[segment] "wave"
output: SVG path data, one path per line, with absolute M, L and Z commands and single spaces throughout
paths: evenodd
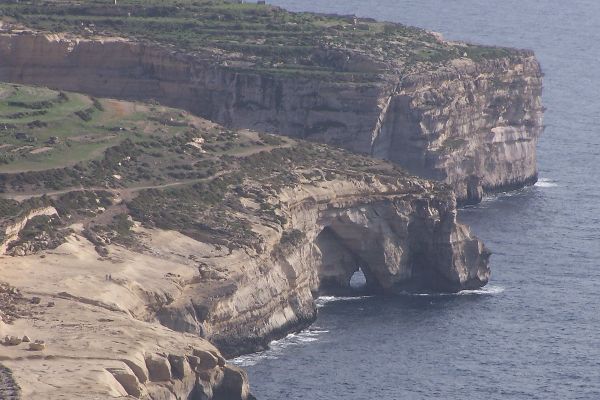
M 246 367 L 255 365 L 263 360 L 275 360 L 279 358 L 287 348 L 318 341 L 323 334 L 329 333 L 329 331 L 318 327 L 312 327 L 300 332 L 288 334 L 287 336 L 279 340 L 272 341 L 269 345 L 269 349 L 259 352 L 237 357 L 231 360 L 232 364 L 242 367 Z M 480 289 L 468 290 L 464 290 L 457 293 L 401 293 L 401 295 L 410 296 L 429 296 L 433 297 L 444 296 L 490 295 L 495 295 L 504 292 L 504 287 L 491 285 Z M 315 300 L 318 308 L 320 308 L 329 303 L 347 301 L 355 301 L 374 297 L 372 296 L 349 296 L 345 297 L 327 296 L 322 296 Z
M 269 344 L 269 349 L 264 351 L 241 356 L 237 357 L 230 361 L 233 364 L 242 367 L 252 366 L 263 360 L 274 360 L 279 358 L 286 349 L 290 347 L 318 341 L 321 335 L 329 333 L 329 331 L 321 329 L 316 326 L 300 332 L 288 334 L 285 338 L 273 341 Z
M 547 188 L 558 187 L 559 185 L 554 181 L 550 179 L 544 178 L 540 178 L 535 184 L 534 186 L 536 187 Z
M 491 285 L 479 289 L 467 290 L 463 290 L 456 293 L 402 293 L 402 295 L 409 296 L 421 296 L 434 297 L 457 296 L 482 295 L 496 295 L 501 293 L 505 291 L 505 287 Z
M 317 306 L 317 308 L 320 308 L 329 303 L 335 302 L 348 301 L 354 301 L 372 297 L 374 296 L 345 296 L 347 297 L 341 296 L 340 297 L 334 296 L 321 296 L 315 300 L 315 302 Z

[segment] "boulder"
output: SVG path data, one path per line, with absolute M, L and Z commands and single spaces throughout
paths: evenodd
M 6 336 L 4 342 L 5 345 L 10 346 L 16 346 L 20 344 L 21 344 L 22 340 L 21 338 L 14 336 Z
M 150 380 L 155 382 L 166 381 L 170 381 L 172 377 L 170 364 L 167 358 L 161 355 L 155 354 L 151 354 L 153 355 L 146 356 L 145 360 L 149 375 Z
M 135 398 L 141 398 L 144 393 L 143 387 L 141 385 L 137 377 L 129 368 L 125 367 L 126 368 L 109 368 L 107 369 L 119 383 L 127 393 L 129 395 Z
M 198 349 L 194 349 L 192 354 L 200 359 L 200 363 L 198 367 L 199 370 L 203 370 L 212 369 L 216 368 L 219 364 L 219 358 L 211 352 L 203 350 Z
M 120 360 L 125 363 L 132 371 L 136 376 L 140 382 L 140 383 L 145 384 L 148 380 L 149 375 L 144 357 L 140 354 L 137 354 L 124 359 Z
M 41 351 L 45 349 L 46 348 L 46 344 L 45 341 L 41 340 L 37 340 L 34 342 L 29 344 L 29 349 L 33 351 Z
M 187 376 L 191 375 L 192 371 L 189 362 L 185 356 L 169 354 L 168 359 L 171 366 L 171 370 L 173 378 L 177 379 L 182 380 Z

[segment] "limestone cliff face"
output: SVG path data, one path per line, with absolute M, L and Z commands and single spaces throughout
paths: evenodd
M 403 80 L 398 90 L 390 98 L 388 107 L 373 143 L 373 155 L 396 162 L 417 174 L 449 183 L 462 201 L 479 202 L 483 193 L 516 188 L 537 180 L 536 155 L 536 146 L 543 129 L 542 121 L 543 113 L 541 102 L 542 76 L 539 65 L 532 53 L 524 52 L 518 57 L 476 63 L 468 60 L 456 60 L 444 69 L 434 73 L 410 76 Z
M 536 142 L 542 131 L 542 108 L 541 103 L 542 77 L 539 65 L 532 53 L 523 51 L 506 58 L 475 62 L 467 59 L 455 60 L 432 72 L 404 76 L 392 68 L 372 83 L 332 82 L 325 79 L 262 73 L 242 69 L 225 55 L 205 54 L 182 54 L 171 48 L 114 38 L 78 38 L 22 32 L 0 34 L 0 80 L 43 85 L 59 89 L 86 92 L 94 95 L 130 99 L 155 99 L 167 105 L 187 109 L 205 118 L 237 128 L 251 128 L 324 142 L 395 162 L 424 177 L 441 180 L 452 185 L 460 201 L 478 202 L 484 192 L 522 186 L 536 180 Z
M 162 323 L 176 330 L 197 333 L 215 343 L 227 356 L 263 348 L 271 339 L 312 322 L 316 315 L 315 296 L 327 293 L 349 293 L 351 276 L 360 268 L 367 278 L 367 290 L 376 293 L 410 290 L 423 291 L 456 291 L 484 286 L 489 277 L 488 259 L 490 254 L 481 242 L 470 234 L 467 228 L 457 223 L 454 196 L 447 191 L 437 191 L 434 185 L 414 179 L 385 183 L 375 178 L 349 180 L 334 180 L 287 189 L 268 201 L 278 205 L 289 222 L 283 231 L 277 226 L 255 225 L 254 230 L 261 233 L 263 248 L 256 252 L 247 248 L 227 255 L 204 258 L 200 270 L 203 278 L 187 285 L 179 297 L 159 311 L 158 316 Z

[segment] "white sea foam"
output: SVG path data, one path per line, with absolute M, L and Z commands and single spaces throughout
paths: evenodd
M 322 296 L 318 298 L 317 298 L 315 302 L 318 308 L 320 308 L 329 303 L 335 302 L 348 301 L 352 301 L 359 300 L 371 297 L 373 296 L 350 296 L 346 297 L 340 296 L 342 297 L 332 296 Z
M 550 179 L 544 178 L 540 178 L 536 184 L 535 182 L 535 186 L 538 187 L 543 188 L 547 188 L 558 187 L 559 185 L 554 181 Z
M 264 351 L 247 355 L 241 356 L 230 361 L 234 364 L 243 367 L 251 366 L 256 364 L 262 360 L 269 360 L 278 359 L 284 351 L 286 349 L 290 347 L 318 341 L 320 336 L 329 332 L 328 330 L 324 330 L 317 328 L 311 328 L 300 332 L 288 334 L 285 338 L 279 340 L 273 341 L 269 344 L 269 349 Z
M 263 360 L 271 360 L 278 359 L 287 348 L 318 341 L 322 335 L 329 333 L 329 331 L 316 327 L 312 327 L 301 332 L 288 334 L 285 338 L 273 341 L 269 344 L 269 349 L 261 352 L 240 356 L 230 361 L 234 364 L 242 367 L 253 366 Z M 500 286 L 487 286 L 483 288 L 474 290 L 465 290 L 452 294 L 414 293 L 406 293 L 403 295 L 412 296 L 454 296 L 477 295 L 495 295 L 503 292 L 504 288 Z M 346 301 L 355 301 L 371 297 L 373 296 L 351 296 L 347 297 L 325 296 L 321 296 L 316 301 L 317 307 L 322 307 L 328 303 Z
M 456 293 L 404 293 L 404 295 L 413 296 L 441 297 L 446 296 L 454 296 L 477 295 L 495 295 L 504 292 L 505 288 L 500 286 L 495 286 L 491 285 L 479 289 L 469 290 L 463 290 Z
M 490 285 L 492 286 L 487 286 L 479 289 L 471 290 L 464 290 L 457 293 L 457 295 L 494 295 L 499 294 L 505 291 L 505 288 L 501 286 L 496 286 Z

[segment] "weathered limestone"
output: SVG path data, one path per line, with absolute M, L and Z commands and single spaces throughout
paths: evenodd
M 102 283 L 101 264 L 94 255 L 92 245 L 77 237 L 60 249 L 75 257 L 71 260 L 64 254 L 48 254 L 45 260 L 48 271 L 39 272 L 39 257 L 33 256 L 3 258 L 9 262 L 0 261 L 0 275 L 19 285 L 27 297 L 33 291 L 44 299 L 43 304 L 30 304 L 31 311 L 35 312 L 35 320 L 25 316 L 8 324 L 0 322 L 0 334 L 17 340 L 0 346 L 3 365 L 0 369 L 0 382 L 8 385 L 3 393 L 19 393 L 19 386 L 24 399 L 53 399 L 76 398 L 86 399 L 127 397 L 143 399 L 166 400 L 186 399 L 247 400 L 249 396 L 247 389 L 248 383 L 233 379 L 224 380 L 229 367 L 214 346 L 199 337 L 175 332 L 151 320 L 141 321 L 131 315 L 136 301 L 143 305 L 144 297 L 136 297 L 136 293 L 123 288 L 121 296 L 105 291 L 120 290 L 115 283 Z M 105 295 L 125 300 L 122 306 L 130 305 L 132 309 L 118 308 L 109 309 L 101 306 L 79 301 L 79 297 L 61 298 L 56 296 L 56 291 L 68 285 L 80 288 L 89 298 L 101 298 Z M 193 353 L 211 356 L 216 362 L 202 365 L 199 361 L 192 369 Z M 20 343 L 24 331 L 45 339 L 27 343 Z M 46 342 L 50 344 L 42 353 L 31 352 L 27 349 L 36 345 L 43 346 Z M 169 282 L 165 282 L 152 276 L 146 283 L 153 281 L 167 290 Z M 217 392 L 238 393 L 238 397 L 216 397 L 212 394 Z M 51 297 L 56 304 L 53 308 L 45 305 Z M 93 280 L 93 285 L 84 288 L 80 283 Z M 125 271 L 119 274 L 124 283 L 128 279 Z M 73 245 L 85 250 L 79 253 L 73 252 Z M 127 267 L 129 272 L 136 266 L 133 262 Z M 194 397 L 195 393 L 204 393 L 206 397 Z M 7 381 L 6 371 L 13 371 Z M 43 277 L 35 277 L 36 269 Z M 143 263 L 147 273 L 149 264 Z M 132 283 L 133 287 L 138 287 L 139 283 Z
M 541 104 L 542 76 L 539 64 L 531 52 L 523 52 L 517 57 L 476 62 L 469 60 L 456 60 L 442 70 L 431 73 L 406 77 L 392 94 L 380 128 L 373 137 L 371 155 L 398 163 L 417 175 L 446 182 L 453 187 L 460 201 L 479 202 L 483 193 L 516 188 L 537 181 L 536 152 L 537 141 L 543 130 L 543 108 Z
M 44 351 L 44 359 L 22 359 L 22 345 L 3 347 L 3 364 L 12 369 L 25 394 L 34 397 L 42 392 L 49 400 L 64 395 L 75 397 L 84 392 L 94 396 L 148 396 L 155 399 L 196 398 L 236 400 L 249 398 L 245 373 L 229 367 L 221 354 L 232 355 L 264 348 L 271 340 L 312 323 L 316 315 L 315 296 L 332 291 L 348 292 L 350 276 L 361 267 L 367 278 L 367 291 L 382 293 L 408 290 L 425 291 L 455 291 L 483 286 L 489 278 L 488 251 L 466 228 L 456 222 L 455 195 L 442 185 L 415 178 L 391 169 L 386 173 L 329 174 L 327 178 L 308 178 L 297 170 L 298 178 L 274 187 L 273 182 L 245 181 L 234 192 L 241 204 L 250 204 L 257 194 L 280 219 L 242 209 L 258 242 L 225 250 L 209 240 L 202 242 L 177 232 L 134 227 L 143 243 L 136 250 L 110 244 L 111 261 L 97 256 L 93 243 L 84 238 L 81 225 L 71 225 L 74 232 L 57 250 L 44 253 L 44 269 L 39 269 L 39 255 L 0 259 L 0 276 L 26 296 L 40 300 L 26 302 L 37 319 L 18 318 L 14 326 L 0 324 L 0 335 L 20 337 L 26 332 L 51 344 Z M 75 372 L 64 377 L 65 363 Z M 55 307 L 45 306 L 51 299 Z M 38 368 L 43 361 L 48 368 Z M 205 339 L 217 344 L 218 350 Z
M 219 365 L 219 360 L 217 356 L 207 351 L 204 351 L 199 349 L 195 349 L 193 353 L 195 357 L 199 358 L 199 363 L 195 366 L 200 370 L 213 369 Z
M 331 82 L 316 78 L 289 77 L 255 72 L 237 72 L 215 63 L 211 54 L 183 54 L 157 45 L 116 38 L 83 38 L 22 32 L 0 34 L 0 80 L 41 85 L 59 89 L 85 92 L 93 95 L 129 99 L 155 99 L 167 105 L 186 109 L 211 120 L 233 127 L 254 129 L 320 141 L 392 161 L 423 177 L 444 181 L 454 187 L 459 201 L 478 202 L 484 192 L 523 186 L 536 180 L 536 142 L 543 129 L 541 100 L 542 78 L 539 64 L 531 51 L 515 51 L 505 58 L 477 61 L 457 59 L 429 72 L 405 76 L 393 66 L 374 83 Z

